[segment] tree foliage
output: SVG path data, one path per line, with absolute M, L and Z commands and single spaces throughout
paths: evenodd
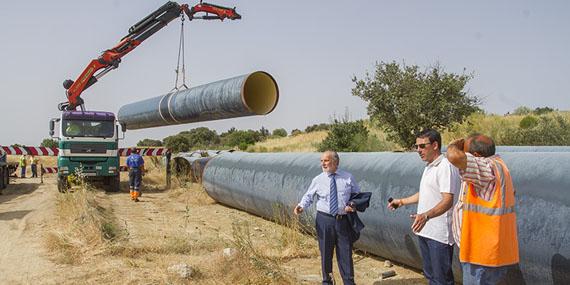
M 161 146 L 163 145 L 162 141 L 158 140 L 152 139 L 145 138 L 147 139 L 139 140 L 141 141 L 137 142 L 137 146 L 141 147 L 145 146 L 146 147 L 156 147 Z
M 197 147 L 197 148 L 210 146 L 215 145 L 220 143 L 220 138 L 216 132 L 216 131 L 208 129 L 207 127 L 200 127 L 187 131 L 183 131 L 178 134 L 187 138 L 190 147 Z
M 186 152 L 190 150 L 190 146 L 188 141 L 187 138 L 181 135 L 172 135 L 174 136 L 169 136 L 164 139 L 164 146 L 168 148 L 174 153 L 182 152 Z
M 365 151 L 364 148 L 368 139 L 368 133 L 369 133 L 362 120 L 350 122 L 346 119 L 343 120 L 335 119 L 330 128 L 328 136 L 322 141 L 318 147 L 319 151 L 331 150 L 347 152 L 352 152 Z
M 542 115 L 550 113 L 556 110 L 553 110 L 555 109 L 545 106 L 547 107 L 538 107 L 532 112 L 536 115 Z
M 528 108 L 530 107 L 523 106 L 519 106 L 514 110 L 512 114 L 515 115 L 528 115 L 532 113 L 532 109 Z
M 508 145 L 523 145 L 550 146 L 559 145 L 566 146 L 570 145 L 570 121 L 562 116 L 558 115 L 550 116 L 541 116 L 537 118 L 537 122 L 533 125 L 530 125 L 525 128 L 508 128 L 500 137 L 501 144 Z
M 265 137 L 258 131 L 250 130 L 244 131 L 246 130 L 238 130 L 226 135 L 223 139 L 223 144 L 229 146 L 233 147 L 238 146 L 240 150 L 246 150 L 249 145 L 253 145 L 256 142 L 260 141 Z
M 170 149 L 174 152 L 186 152 L 191 149 L 200 148 L 207 148 L 211 146 L 216 145 L 220 143 L 220 138 L 215 131 L 209 129 L 205 127 L 200 127 L 187 131 L 183 131 L 175 135 L 164 138 L 164 146 Z
M 415 141 L 415 134 L 425 128 L 433 128 L 441 131 L 451 128 L 454 123 L 460 123 L 470 114 L 478 110 L 479 98 L 468 95 L 464 88 L 473 75 L 459 75 L 445 72 L 441 66 L 437 65 L 429 68 L 423 73 L 417 65 L 408 66 L 404 64 L 400 65 L 396 62 L 388 63 L 381 62 L 376 64 L 376 69 L 373 78 L 367 73 L 364 79 L 353 78 L 355 86 L 352 90 L 352 94 L 359 97 L 368 103 L 367 111 L 373 122 L 377 123 L 387 134 L 387 139 L 407 148 L 413 145 Z
M 41 146 L 43 147 L 56 148 L 58 147 L 58 141 L 55 140 L 50 138 L 47 138 L 43 139 L 40 145 Z
M 274 129 L 272 133 L 273 136 L 280 137 L 286 137 L 288 135 L 286 130 L 283 128 L 277 128 L 279 129 Z
M 293 129 L 291 132 L 291 136 L 294 136 L 299 135 L 303 133 L 301 130 L 297 129 Z
M 323 123 L 319 124 L 316 124 L 309 126 L 305 128 L 305 132 L 308 133 L 316 131 L 322 131 L 329 130 L 330 127 L 329 124 Z

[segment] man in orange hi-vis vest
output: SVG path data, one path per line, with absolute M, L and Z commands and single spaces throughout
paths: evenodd
M 462 181 L 462 186 L 458 201 L 454 209 L 453 228 L 456 241 L 460 249 L 460 260 L 463 271 L 463 284 L 498 284 L 506 279 L 508 268 L 519 263 L 519 255 L 515 208 L 515 192 L 509 170 L 501 158 L 495 154 L 495 144 L 491 138 L 480 134 L 476 134 L 464 139 L 455 140 L 449 144 L 447 152 L 448 160 L 459 169 Z

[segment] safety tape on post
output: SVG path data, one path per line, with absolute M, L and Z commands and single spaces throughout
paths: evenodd
M 57 173 L 58 170 L 57 167 L 42 167 L 42 172 L 45 174 L 50 174 Z

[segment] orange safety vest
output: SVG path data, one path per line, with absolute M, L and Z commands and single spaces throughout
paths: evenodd
M 495 176 L 495 191 L 491 200 L 487 202 L 477 195 L 473 184 L 469 183 L 464 198 L 460 248 L 460 261 L 485 266 L 496 267 L 515 264 L 519 262 L 519 255 L 515 208 L 515 193 L 509 171 L 502 159 L 495 156 L 493 168 Z

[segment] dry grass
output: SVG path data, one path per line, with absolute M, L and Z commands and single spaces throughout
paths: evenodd
M 327 136 L 328 132 L 326 131 L 317 131 L 319 132 L 303 133 L 298 135 L 281 138 L 277 138 L 269 139 L 265 141 L 257 143 L 246 150 L 249 152 L 313 152 L 317 151 L 317 144 L 319 143 Z
M 503 145 L 501 139 L 504 135 L 505 131 L 509 129 L 515 129 L 519 127 L 520 122 L 526 115 L 511 115 L 505 116 L 490 114 L 492 115 L 478 114 L 472 114 L 464 123 L 454 126 L 451 131 L 445 132 L 442 135 L 443 144 L 446 144 L 457 138 L 467 137 L 469 135 L 475 133 L 480 133 L 488 135 L 494 139 L 497 145 Z M 541 116 L 553 117 L 551 116 L 562 116 L 569 120 L 570 120 L 570 112 L 566 111 L 555 111 Z
M 49 252 L 53 253 L 55 262 L 66 264 L 80 264 L 92 256 L 102 251 L 107 243 L 115 239 L 120 235 L 118 228 L 115 223 L 111 212 L 104 207 L 94 192 L 90 190 L 88 186 L 75 188 L 75 191 L 59 195 L 57 198 L 56 213 L 56 217 L 54 221 L 54 229 L 48 232 L 45 237 L 45 244 Z
M 294 278 L 286 274 L 279 261 L 280 260 L 266 254 L 261 246 L 252 239 L 251 226 L 250 222 L 234 222 L 232 225 L 232 246 L 238 250 L 235 254 L 228 256 L 221 256 L 214 260 L 210 266 L 213 269 L 212 276 L 222 284 L 294 284 Z
M 442 133 L 442 143 L 447 144 L 457 138 L 463 138 L 473 133 L 481 133 L 496 139 L 501 137 L 502 132 L 509 128 L 516 128 L 524 116 L 503 116 L 497 115 L 473 114 L 472 113 L 464 123 L 454 126 L 451 131 L 449 131 Z
M 488 135 L 496 140 L 497 145 L 502 145 L 501 139 L 506 130 L 511 129 L 518 128 L 520 121 L 526 116 L 522 115 L 510 115 L 506 116 L 490 114 L 483 114 L 477 113 L 470 115 L 464 123 L 455 125 L 450 131 L 443 131 L 442 136 L 443 144 L 447 144 L 457 138 L 465 137 L 473 133 L 480 133 Z M 252 152 L 316 152 L 319 144 L 328 135 L 328 131 L 320 131 L 279 138 L 269 139 L 249 147 L 247 151 Z M 369 131 L 370 138 L 364 148 L 368 151 L 406 151 L 394 143 L 386 141 L 386 135 L 383 131 L 368 120 L 366 120 L 365 125 Z M 560 115 L 570 120 L 570 111 L 555 111 L 542 116 L 553 116 Z

